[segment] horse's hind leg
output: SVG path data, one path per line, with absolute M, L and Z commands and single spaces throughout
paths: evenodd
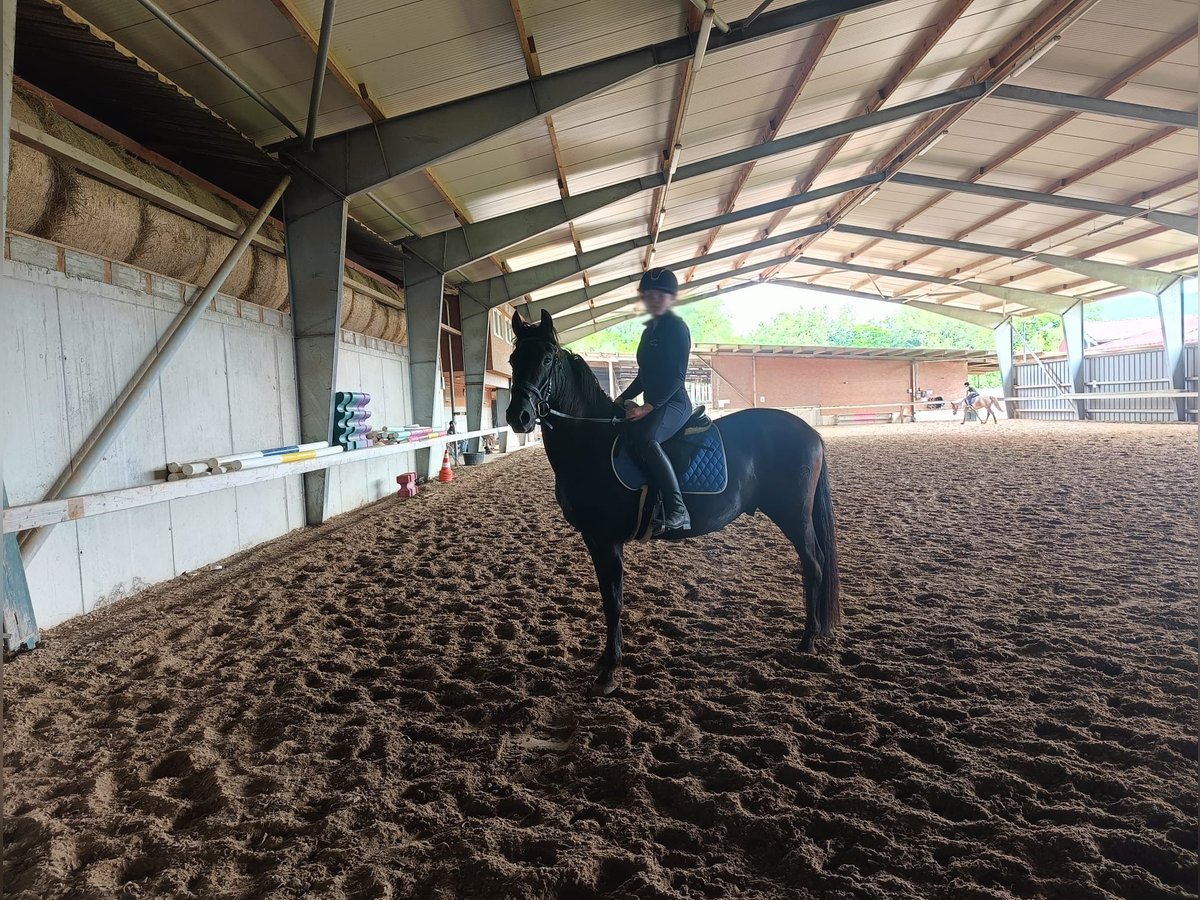
M 818 590 L 824 576 L 822 552 L 818 544 L 813 518 L 815 498 L 816 477 L 804 477 L 804 483 L 798 486 L 802 496 L 799 503 L 775 505 L 765 505 L 761 508 L 777 525 L 795 548 L 800 558 L 805 594 L 805 621 L 801 641 L 801 652 L 811 652 L 820 629 L 820 607 L 818 603 Z M 818 461 L 816 471 L 821 467 Z

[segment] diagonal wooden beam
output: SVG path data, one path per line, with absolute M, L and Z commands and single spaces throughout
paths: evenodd
M 440 179 L 432 166 L 423 169 L 423 174 L 450 208 L 457 220 L 464 225 L 472 224 L 473 220 L 461 202 Z M 511 272 L 509 265 L 494 254 L 488 257 L 501 271 L 506 273 Z
M 842 20 L 838 18 L 823 23 L 810 39 L 796 68 L 794 76 L 784 92 L 761 138 L 761 144 L 775 139 L 811 77 Z M 735 208 L 738 199 L 757 163 L 755 160 L 741 168 L 721 214 L 731 213 Z M 703 256 L 711 252 L 720 230 L 719 226 L 711 231 L 698 255 Z M 689 282 L 696 271 L 694 267 L 685 274 L 684 281 Z
M 1173 54 L 1196 38 L 1198 27 L 1192 26 L 1165 42 L 1151 53 L 1127 67 L 1104 84 L 1093 96 L 1101 99 L 1107 99 L 1131 83 L 1134 79 Z M 1080 113 L 1072 112 L 1057 116 L 1050 124 L 1036 131 L 1028 137 L 1007 148 L 982 166 L 967 179 L 972 182 L 978 181 L 1050 136 L 1078 117 Z M 899 230 L 916 218 L 949 197 L 949 192 L 936 195 L 895 225 L 893 230 Z M 855 251 L 855 256 L 864 253 L 879 242 L 872 240 Z
M 565 199 L 570 196 L 570 192 L 556 131 L 552 116 L 547 115 L 545 121 L 554 159 L 557 175 L 557 181 L 561 197 Z M 570 234 L 577 256 L 583 256 L 583 250 L 573 220 L 567 223 Z M 590 279 L 588 273 L 585 269 L 581 274 L 585 286 L 590 286 Z
M 350 94 L 374 122 L 382 121 L 387 117 L 380 108 L 370 97 L 365 83 L 359 82 L 337 61 L 331 51 L 328 58 L 326 69 Z M 311 48 L 315 53 L 319 42 L 319 32 L 309 24 L 302 14 L 295 6 L 293 0 L 269 0 Z
M 1041 9 L 1036 17 L 997 53 L 964 75 L 956 84 L 986 83 L 1003 83 L 1025 60 L 1085 14 L 1100 0 L 1049 0 Z M 875 172 L 894 173 L 914 158 L 984 98 L 980 97 L 949 109 L 928 115 L 905 134 L 872 167 Z M 845 196 L 825 217 L 830 223 L 836 224 L 876 191 L 870 187 Z M 800 255 L 818 240 L 819 236 L 801 241 L 789 249 L 792 255 Z M 762 279 L 767 280 L 778 273 L 779 268 L 763 272 Z
M 528 34 L 523 14 L 521 9 L 520 0 L 510 0 L 514 20 L 520 40 L 528 75 L 531 80 L 542 77 L 542 72 L 537 54 L 536 45 L 532 36 Z
M 665 151 L 663 165 L 669 161 L 676 145 L 680 143 L 686 111 L 685 101 L 692 87 L 694 58 L 689 58 L 684 64 L 680 79 L 672 125 Z M 648 234 L 655 235 L 655 227 L 664 205 L 666 197 L 666 187 L 655 189 L 648 226 Z M 687 29 L 689 34 L 695 35 L 701 27 L 702 15 L 698 8 L 689 4 L 687 12 Z M 649 268 L 653 243 L 647 249 L 643 257 L 643 268 Z

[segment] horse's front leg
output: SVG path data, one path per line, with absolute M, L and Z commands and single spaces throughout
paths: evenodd
M 621 543 L 584 535 L 585 542 L 592 557 L 603 601 L 607 633 L 605 648 L 597 665 L 597 675 L 590 691 L 595 695 L 607 696 L 616 690 L 615 672 L 621 662 L 622 653 L 621 615 L 623 604 L 623 547 Z

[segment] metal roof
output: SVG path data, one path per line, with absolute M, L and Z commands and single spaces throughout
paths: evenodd
M 894 0 L 858 12 L 709 51 L 694 79 L 686 115 L 677 123 L 690 60 L 661 65 L 555 112 L 535 118 L 352 199 L 352 216 L 389 240 L 436 233 L 662 171 L 676 134 L 684 165 L 982 81 L 1035 88 L 1195 113 L 1197 57 L 1195 4 L 1186 0 Z M 476 281 L 648 235 L 661 205 L 666 229 L 785 198 L 797 192 L 887 170 L 1195 216 L 1195 129 L 989 96 L 679 182 L 621 200 L 450 273 L 451 281 Z M 686 0 L 339 0 L 330 55 L 345 77 L 327 79 L 317 134 L 331 134 L 384 116 L 393 117 L 583 65 L 686 34 L 698 24 Z M 657 244 L 654 265 L 669 265 L 825 221 L 1176 272 L 1194 263 L 1195 238 L 1141 216 L 1091 212 L 887 181 L 876 193 L 861 189 Z M 693 280 L 801 252 L 796 261 L 730 277 L 780 277 L 892 297 L 1020 315 L 1037 307 L 964 288 L 806 264 L 807 257 L 1086 298 L 1111 295 L 1116 285 L 1029 260 L 859 236 L 831 229 L 789 245 L 778 245 L 680 272 Z M 172 0 L 162 5 L 299 125 L 304 118 L 314 66 L 311 36 L 320 26 L 322 0 Z M 70 0 L 71 7 L 264 147 L 289 133 L 197 56 L 133 0 Z M 639 271 L 647 256 L 630 251 L 524 295 L 532 301 Z M 715 0 L 715 12 L 734 25 L 758 5 L 750 0 Z M 592 301 L 599 306 L 634 295 L 626 288 Z

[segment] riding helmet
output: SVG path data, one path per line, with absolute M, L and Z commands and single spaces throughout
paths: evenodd
M 678 279 L 670 269 L 660 267 L 647 270 L 642 276 L 638 288 L 639 292 L 654 290 L 660 291 L 674 295 L 678 293 Z

